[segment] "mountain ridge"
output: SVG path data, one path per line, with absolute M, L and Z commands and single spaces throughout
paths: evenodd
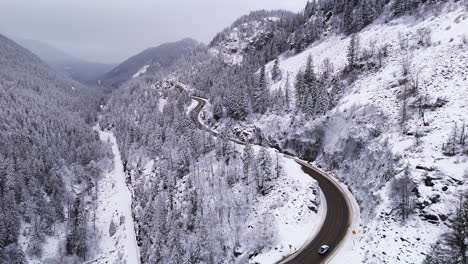
M 36 55 L 56 70 L 72 78 L 85 84 L 94 84 L 96 78 L 104 73 L 113 67 L 113 64 L 108 64 L 88 61 L 78 58 L 63 51 L 47 43 L 37 40 L 29 39 L 13 38 L 16 42 Z
M 157 72 L 158 71 L 168 67 L 186 52 L 194 48 L 198 45 L 197 41 L 189 38 L 185 38 L 180 41 L 165 43 L 155 47 L 148 48 L 124 61 L 108 72 L 98 78 L 98 82 L 103 86 L 110 88 L 116 88 L 124 82 L 129 80 L 144 67 L 146 67 L 145 71 Z

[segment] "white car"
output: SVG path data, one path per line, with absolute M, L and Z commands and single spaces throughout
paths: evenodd
M 319 248 L 318 253 L 322 255 L 323 255 L 328 252 L 329 248 L 329 246 L 327 245 L 323 245 Z

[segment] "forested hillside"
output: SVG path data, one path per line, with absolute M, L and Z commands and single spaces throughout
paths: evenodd
M 308 3 L 304 11 L 298 14 L 278 11 L 258 11 L 244 17 L 216 36 L 208 47 L 201 46 L 177 60 L 171 67 L 167 76 L 149 74 L 142 79 L 149 83 L 162 78 L 177 80 L 197 94 L 207 97 L 211 103 L 205 115 L 205 122 L 230 136 L 241 135 L 256 143 L 268 145 L 317 163 L 349 185 L 361 206 L 361 227 L 341 255 L 360 263 L 462 263 L 464 246 L 461 228 L 465 225 L 461 218 L 467 213 L 459 199 L 466 191 L 466 112 L 466 79 L 460 78 L 466 71 L 466 5 L 464 1 L 418 1 L 404 0 L 388 1 L 372 0 L 368 1 L 324 1 Z M 134 129 L 127 128 L 127 136 L 146 138 L 147 132 L 140 134 Z M 438 253 L 431 254 L 431 241 L 441 241 L 433 246 Z M 136 102 L 148 100 L 146 90 Z
M 148 72 L 154 74 L 163 69 L 172 65 L 174 61 L 198 45 L 196 41 L 192 39 L 184 39 L 176 42 L 163 44 L 157 47 L 149 48 L 138 54 L 130 58 L 105 74 L 98 79 L 99 84 L 107 88 L 117 88 L 124 82 Z
M 308 4 L 304 12 L 289 19 L 298 23 L 291 27 L 289 37 L 278 42 L 278 54 L 261 52 L 253 59 L 243 50 L 242 67 L 225 60 L 226 57 L 214 58 L 204 51 L 189 58 L 201 57 L 205 60 L 199 73 L 209 72 L 205 78 L 187 76 L 180 70 L 179 78 L 199 89 L 199 93 L 211 98 L 211 110 L 206 113 L 206 122 L 222 130 L 228 129 L 231 135 L 249 135 L 251 141 L 267 144 L 315 162 L 332 172 L 353 188 L 353 193 L 361 204 L 362 228 L 354 243 L 344 255 L 358 263 L 463 263 L 465 247 L 463 241 L 466 211 L 460 198 L 465 196 L 467 170 L 466 133 L 466 78 L 461 77 L 466 71 L 467 24 L 466 3 L 457 1 L 389 1 L 322 1 Z M 228 39 L 240 26 L 236 25 L 224 32 L 218 39 Z M 216 41 L 211 48 L 223 50 L 228 42 Z M 255 23 L 246 19 L 244 26 L 255 29 Z M 256 45 L 245 37 L 243 46 Z M 273 32 L 288 19 L 278 19 L 278 27 Z M 270 52 L 272 43 L 265 42 L 266 49 Z M 259 21 L 264 17 L 253 16 Z
M 284 158 L 265 148 L 241 147 L 235 145 L 226 138 L 213 138 L 210 134 L 198 129 L 188 115 L 192 102 L 184 85 L 171 81 L 152 82 L 147 78 L 133 80 L 114 92 L 106 109 L 106 114 L 101 122 L 115 133 L 122 152 L 127 174 L 134 191 L 134 212 L 142 263 L 232 263 L 239 259 L 249 259 L 262 252 L 272 250 L 273 245 L 284 242 L 277 239 L 277 231 L 269 227 L 279 222 L 293 227 L 310 221 L 315 214 L 305 206 L 315 197 L 310 188 L 316 188 L 312 180 L 300 172 L 288 173 L 283 170 Z M 294 190 L 298 193 L 278 202 L 278 195 Z M 284 211 L 291 212 L 297 217 L 278 216 L 285 215 Z M 268 214 L 267 207 L 277 212 L 276 216 Z M 291 250 L 285 245 L 281 250 Z M 291 170 L 299 166 L 293 164 Z
M 76 82 L 69 80 L 52 70 L 34 55 L 5 37 L 0 36 L 0 209 L 0 263 L 25 263 L 34 259 L 42 260 L 46 253 L 52 251 L 57 258 L 49 260 L 62 263 L 67 256 L 85 259 L 87 254 L 89 217 L 88 202 L 93 191 L 94 182 L 99 178 L 101 170 L 98 164 L 108 153 L 99 140 L 97 133 L 92 130 L 98 109 L 98 94 Z M 42 246 L 53 237 L 59 241 L 56 248 L 48 249 Z

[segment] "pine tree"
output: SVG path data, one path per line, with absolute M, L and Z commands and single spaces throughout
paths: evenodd
M 0 261 L 3 260 L 4 256 L 4 251 L 6 244 L 6 229 L 4 226 L 3 219 L 7 216 L 4 216 L 3 212 L 0 212 Z
M 20 227 L 20 222 L 17 204 L 16 203 L 14 191 L 10 189 L 11 190 L 7 190 L 3 204 L 3 210 L 5 218 L 3 219 L 5 228 L 7 232 L 6 240 L 6 244 L 12 243 L 16 242 Z
M 249 144 L 247 144 L 244 149 L 242 156 L 243 170 L 243 175 L 242 179 L 247 182 L 247 186 L 248 185 L 250 181 L 249 176 L 252 172 L 252 167 L 253 163 L 252 163 L 255 159 L 255 157 L 252 146 Z
M 406 86 L 405 86 L 403 94 L 403 99 L 401 113 L 400 124 L 402 131 L 402 133 L 406 133 L 406 123 L 408 118 L 407 107 L 407 93 Z
M 307 59 L 307 60 L 304 73 L 304 80 L 307 86 L 310 86 L 314 81 L 315 83 L 316 78 L 313 65 L 313 60 L 311 55 L 309 55 Z
M 423 263 L 424 264 L 448 264 L 449 262 L 447 255 L 447 251 L 442 248 L 441 242 L 436 242 L 436 243 L 432 245 L 430 250 L 427 255 Z
M 273 164 L 272 165 L 272 160 L 270 155 L 266 148 L 262 147 L 258 155 L 257 160 L 257 161 L 259 173 L 257 181 L 257 188 L 260 193 L 264 195 L 267 193 L 270 188 L 271 181 L 273 177 L 273 173 L 271 169 Z
M 351 37 L 350 42 L 348 46 L 347 57 L 348 65 L 347 65 L 349 70 L 353 70 L 355 68 L 357 60 L 358 60 L 359 48 L 359 38 L 357 35 L 353 34 Z
M 392 185 L 392 189 L 395 194 L 396 201 L 394 201 L 400 214 L 402 218 L 402 222 L 406 221 L 412 211 L 412 207 L 411 203 L 413 194 L 412 191 L 415 185 L 414 181 L 410 178 L 410 174 L 409 165 L 406 165 L 404 172 L 401 178 L 395 179 Z
M 399 15 L 400 15 L 408 9 L 407 4 L 408 0 L 395 0 L 393 6 L 394 14 L 398 16 Z
M 15 258 L 12 264 L 27 264 L 28 262 L 25 254 L 19 245 L 18 247 L 17 245 L 16 249 L 16 253 Z
M 227 101 L 226 110 L 228 116 L 238 120 L 244 120 L 247 116 L 248 112 L 247 107 L 245 93 L 245 88 L 241 87 L 239 93 L 239 91 L 234 89 L 228 90 L 227 95 Z
M 274 62 L 274 63 L 271 74 L 273 76 L 271 76 L 273 81 L 277 81 L 281 80 L 281 71 L 279 67 L 279 60 L 277 57 Z
M 276 155 L 276 160 L 275 173 L 275 177 L 276 179 L 280 177 L 281 176 L 283 172 L 283 168 L 281 164 L 280 165 L 279 153 L 277 150 Z
M 296 77 L 295 88 L 296 106 L 297 110 L 303 111 L 304 107 L 306 98 L 306 86 L 304 78 L 304 74 L 302 70 L 301 70 L 297 73 Z
M 290 109 L 290 78 L 289 71 L 286 78 L 285 91 L 285 108 L 288 112 Z
M 361 7 L 362 11 L 361 12 L 363 24 L 363 26 L 366 26 L 370 24 L 374 19 L 374 15 L 372 11 L 372 5 L 370 1 L 366 0 L 362 2 Z
M 303 103 L 303 112 L 309 115 L 309 116 L 313 116 L 315 112 L 315 106 L 317 102 L 318 92 L 318 88 L 317 77 L 316 77 L 313 65 L 313 61 L 311 56 L 309 56 L 306 65 L 304 73 L 305 93 L 305 100 Z
M 356 6 L 355 11 L 353 16 L 353 20 L 354 26 L 353 25 L 354 30 L 359 31 L 364 28 L 363 11 L 363 4 Z
M 343 24 L 344 32 L 347 34 L 351 34 L 349 33 L 355 32 L 353 18 L 353 8 L 354 10 L 353 2 L 355 1 L 345 1 L 345 4 L 343 16 Z
M 317 98 L 315 106 L 314 113 L 316 115 L 320 115 L 324 114 L 329 110 L 330 104 L 330 99 L 328 93 L 323 85 L 318 85 L 318 89 Z
M 213 118 L 217 121 L 223 117 L 223 109 L 221 103 L 217 102 L 215 102 L 213 108 Z
M 260 70 L 259 82 L 259 86 L 263 88 L 265 88 L 267 84 L 266 81 L 266 75 L 265 71 L 266 71 L 265 65 L 263 65 Z
M 452 223 L 451 226 L 452 231 L 449 232 L 444 235 L 443 238 L 448 247 L 454 251 L 452 255 L 455 261 L 460 261 L 459 263 L 467 264 L 467 246 L 466 242 L 468 239 L 468 193 L 460 197 L 460 204 Z
M 253 105 L 254 111 L 258 113 L 264 113 L 266 110 L 268 102 L 268 94 L 266 77 L 265 72 L 265 68 L 264 64 L 261 68 L 259 77 L 258 86 L 257 84 L 255 88 L 254 86 L 253 99 L 252 101 Z

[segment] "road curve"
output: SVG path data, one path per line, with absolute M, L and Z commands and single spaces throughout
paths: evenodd
M 280 261 L 279 263 L 302 264 L 316 264 L 325 263 L 334 253 L 344 239 L 350 226 L 350 221 L 351 209 L 346 196 L 337 183 L 324 173 L 315 168 L 306 162 L 295 158 L 295 161 L 300 164 L 304 172 L 312 177 L 318 182 L 319 186 L 325 197 L 327 205 L 327 211 L 325 220 L 320 230 L 312 240 L 308 244 L 303 246 L 300 250 Z M 199 118 L 199 114 L 206 104 L 204 99 L 196 97 L 191 97 L 199 103 L 190 113 L 192 119 L 198 128 L 206 131 L 217 137 L 217 133 L 211 130 L 200 122 Z M 329 245 L 331 250 L 325 255 L 318 254 L 318 250 L 324 244 Z M 245 145 L 246 143 L 233 138 L 234 142 Z

